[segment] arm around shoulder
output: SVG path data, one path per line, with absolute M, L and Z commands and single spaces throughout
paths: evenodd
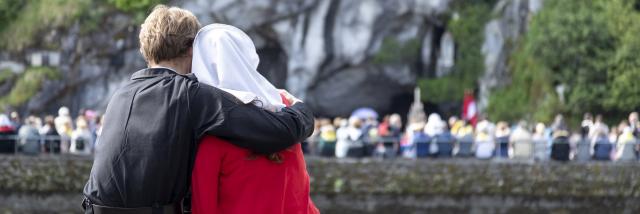
M 287 107 L 278 112 L 271 112 L 251 104 L 244 104 L 231 95 L 219 89 L 201 83 L 200 86 L 191 98 L 190 106 L 192 110 L 193 120 L 196 126 L 198 137 L 207 134 L 223 138 L 238 146 L 246 148 L 258 153 L 266 154 L 276 152 L 287 148 L 309 137 L 313 131 L 314 116 L 311 110 L 303 103 L 298 103 L 290 107 Z

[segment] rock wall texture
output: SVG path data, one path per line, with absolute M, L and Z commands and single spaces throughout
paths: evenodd
M 601 162 L 581 163 L 480 161 L 476 160 L 341 160 L 308 158 L 308 169 L 311 176 L 312 197 L 323 213 L 423 213 L 427 212 L 450 213 L 550 213 L 636 213 L 640 211 L 640 166 L 636 163 L 615 163 Z M 89 173 L 92 160 L 75 157 L 28 157 L 0 156 L 0 212 L 62 212 L 77 212 L 80 193 Z
M 397 112 L 406 113 L 412 100 L 412 92 L 418 77 L 440 77 L 448 73 L 455 64 L 456 43 L 460 38 L 454 38 L 448 30 L 446 24 L 451 12 L 451 4 L 456 0 L 399 0 L 395 1 L 377 0 L 257 0 L 247 1 L 225 0 L 187 0 L 169 2 L 195 12 L 203 24 L 216 23 L 232 24 L 244 30 L 253 38 L 261 59 L 259 70 L 278 87 L 285 87 L 308 102 L 319 116 L 347 116 L 357 107 L 368 106 L 384 113 Z M 8 68 L 18 73 L 30 66 L 54 66 L 61 72 L 63 78 L 46 82 L 38 94 L 21 108 L 27 112 L 54 112 L 57 107 L 64 105 L 71 107 L 74 113 L 81 108 L 104 109 L 111 95 L 132 72 L 145 66 L 144 61 L 138 53 L 137 34 L 139 29 L 132 17 L 122 14 L 108 14 L 100 24 L 99 30 L 87 33 L 81 31 L 77 23 L 63 29 L 52 29 L 30 47 L 18 52 L 0 51 L 0 70 Z M 508 79 L 506 72 L 506 57 L 512 47 L 506 44 L 514 41 L 526 28 L 528 17 L 540 7 L 542 0 L 499 0 L 495 6 L 495 17 L 485 26 L 485 40 L 482 49 L 485 59 L 485 74 L 478 80 L 481 104 L 485 103 L 491 88 L 504 84 Z

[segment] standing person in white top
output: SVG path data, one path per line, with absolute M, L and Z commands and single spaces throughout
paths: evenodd
M 84 118 L 81 117 L 76 120 L 76 130 L 73 131 L 71 138 L 71 142 L 70 153 L 78 155 L 91 155 L 93 148 L 93 136 L 87 122 Z
M 488 159 L 492 157 L 495 149 L 494 137 L 493 136 L 494 131 L 493 124 L 486 120 L 483 120 L 477 124 L 476 128 L 475 147 L 475 152 L 476 158 L 483 159 Z
M 348 120 L 343 118 L 340 122 L 340 126 L 337 128 L 336 135 L 337 140 L 336 144 L 335 155 L 338 158 L 342 158 L 346 157 L 349 147 L 349 143 Z
M 60 137 L 61 141 L 61 153 L 65 153 L 69 152 L 71 135 L 73 130 L 72 126 L 73 122 L 72 118 L 70 116 L 70 112 L 68 108 L 64 106 L 58 109 L 58 115 L 54 120 L 55 128 Z

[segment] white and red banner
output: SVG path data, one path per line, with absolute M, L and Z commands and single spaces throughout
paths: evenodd
M 477 107 L 474 96 L 471 92 L 465 92 L 463 103 L 462 119 L 466 120 L 475 127 L 478 117 Z

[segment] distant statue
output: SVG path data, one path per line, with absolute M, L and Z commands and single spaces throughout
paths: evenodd
M 418 123 L 422 123 L 423 125 L 426 121 L 426 115 L 424 111 L 424 107 L 421 101 L 421 93 L 420 88 L 416 87 L 414 90 L 414 100 L 411 106 L 410 110 L 408 114 L 408 120 L 409 124 Z

